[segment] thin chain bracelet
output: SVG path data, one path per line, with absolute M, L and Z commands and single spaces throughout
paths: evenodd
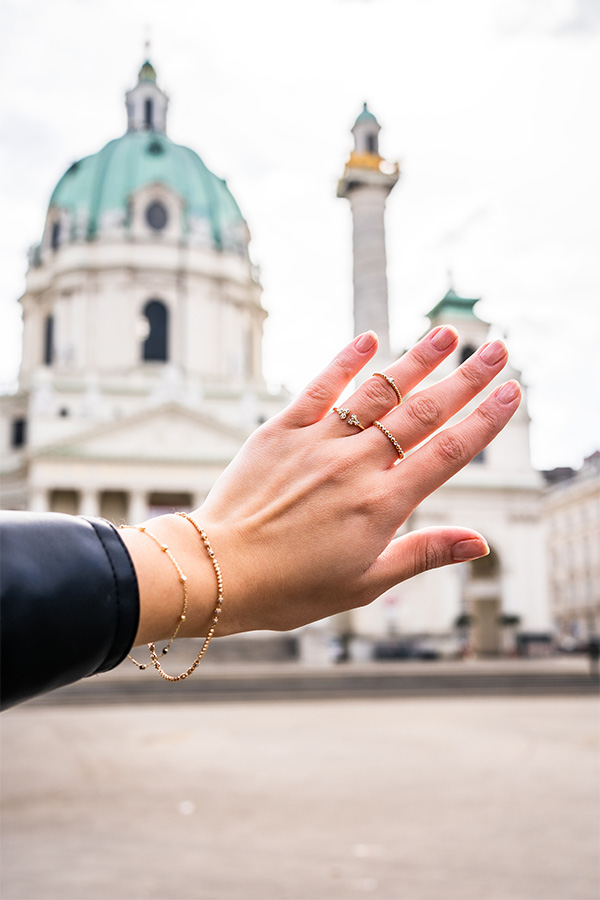
M 157 657 L 155 650 L 155 642 L 148 645 L 153 662 L 162 656 L 167 654 L 171 646 L 176 638 L 181 627 L 186 618 L 188 602 L 187 593 L 187 579 L 168 547 L 155 535 L 144 526 L 128 525 L 120 525 L 122 529 L 128 528 L 137 530 L 151 538 L 170 560 L 176 570 L 183 589 L 183 601 L 182 610 L 176 624 L 174 632 L 166 645 L 162 649 Z M 128 657 L 139 669 L 144 670 L 149 667 L 152 663 L 141 663 L 128 654 Z
M 190 516 L 183 512 L 175 513 L 189 521 L 200 535 L 213 566 L 217 580 L 217 601 L 212 615 L 211 624 L 199 653 L 188 669 L 176 676 L 171 676 L 163 670 L 153 644 L 149 645 L 151 658 L 154 666 L 162 678 L 170 682 L 177 682 L 183 680 L 193 673 L 202 659 L 215 632 L 222 609 L 223 599 L 223 581 L 220 567 L 207 535 Z

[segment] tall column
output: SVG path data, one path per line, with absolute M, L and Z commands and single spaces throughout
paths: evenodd
M 354 325 L 355 335 L 368 330 L 375 330 L 379 338 L 379 348 L 375 364 L 382 367 L 392 362 L 390 346 L 387 276 L 384 217 L 386 198 L 400 177 L 398 165 L 388 163 L 380 156 L 378 148 L 379 123 L 365 104 L 352 129 L 355 145 L 338 185 L 337 196 L 349 200 L 353 219 L 353 259 Z M 369 377 L 371 366 L 363 377 Z

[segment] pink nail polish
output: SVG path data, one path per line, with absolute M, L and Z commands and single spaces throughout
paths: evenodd
M 482 349 L 480 353 L 480 358 L 489 365 L 494 365 L 499 362 L 505 357 L 507 352 L 504 343 L 500 339 L 489 344 Z
M 432 336 L 431 341 L 433 345 L 436 349 L 441 351 L 446 349 L 457 339 L 457 333 L 451 326 L 443 326 L 437 333 Z
M 454 544 L 451 551 L 453 560 L 459 562 L 473 560 L 488 555 L 490 551 L 486 541 L 478 539 L 462 540 Z
M 359 336 L 356 341 L 355 344 L 356 349 L 364 353 L 370 350 L 377 342 L 377 336 L 374 332 L 370 331 Z
M 496 392 L 496 398 L 501 402 L 507 404 L 512 403 L 520 394 L 520 388 L 518 382 L 514 381 L 509 381 L 498 388 Z

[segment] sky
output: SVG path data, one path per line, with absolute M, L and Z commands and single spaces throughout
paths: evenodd
M 600 447 L 600 120 L 597 110 L 600 79 L 600 0 L 306 0 L 302 2 L 170 0 L 4 0 L 0 14 L 1 141 L 0 160 L 0 385 L 14 388 L 19 361 L 20 311 L 17 299 L 24 291 L 27 247 L 39 242 L 51 190 L 72 161 L 94 152 L 125 130 L 124 92 L 135 84 L 148 40 L 160 87 L 170 96 L 167 133 L 175 141 L 193 147 L 216 174 L 225 178 L 250 226 L 252 259 L 260 266 L 266 310 L 264 365 L 267 381 L 298 391 L 352 336 L 351 221 L 348 203 L 336 198 L 336 186 L 352 145 L 350 129 L 365 100 L 381 124 L 380 150 L 387 159 L 400 162 L 401 179 L 387 201 L 386 232 L 392 345 L 401 353 L 427 328 L 425 316 L 451 285 L 460 295 L 482 298 L 476 310 L 508 344 L 513 364 L 522 372 L 531 417 L 532 458 L 536 467 L 575 466 Z

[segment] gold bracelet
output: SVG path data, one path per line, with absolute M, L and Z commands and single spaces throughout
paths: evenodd
M 155 667 L 159 657 L 167 654 L 179 631 L 183 622 L 186 620 L 188 602 L 187 595 L 187 578 L 167 546 L 161 542 L 159 538 L 151 532 L 145 526 L 125 525 L 121 525 L 120 528 L 129 528 L 137 530 L 151 538 L 167 556 L 176 570 L 183 589 L 183 600 L 182 611 L 177 621 L 174 632 L 166 645 L 162 649 L 159 655 L 156 655 L 155 648 L 155 643 L 148 644 Z M 128 654 L 128 657 L 139 669 L 144 670 L 150 666 L 150 663 L 143 664 L 138 661 Z
M 166 545 L 162 544 L 160 540 L 143 526 L 120 526 L 134 528 L 152 537 L 175 566 L 183 586 L 184 598 L 182 613 L 179 618 L 174 632 L 166 647 L 157 655 L 154 641 L 148 645 L 152 662 L 154 667 L 162 678 L 170 682 L 177 682 L 183 680 L 193 673 L 201 661 L 215 632 L 222 609 L 223 599 L 223 581 L 220 567 L 207 535 L 190 516 L 182 512 L 176 514 L 188 520 L 200 535 L 214 569 L 217 580 L 217 601 L 212 615 L 211 624 L 200 651 L 192 664 L 183 672 L 178 675 L 172 676 L 165 672 L 160 663 L 160 657 L 166 653 L 175 639 L 186 616 L 187 610 L 187 579 Z M 128 657 L 141 669 L 147 668 L 151 663 L 140 664 L 130 656 Z

